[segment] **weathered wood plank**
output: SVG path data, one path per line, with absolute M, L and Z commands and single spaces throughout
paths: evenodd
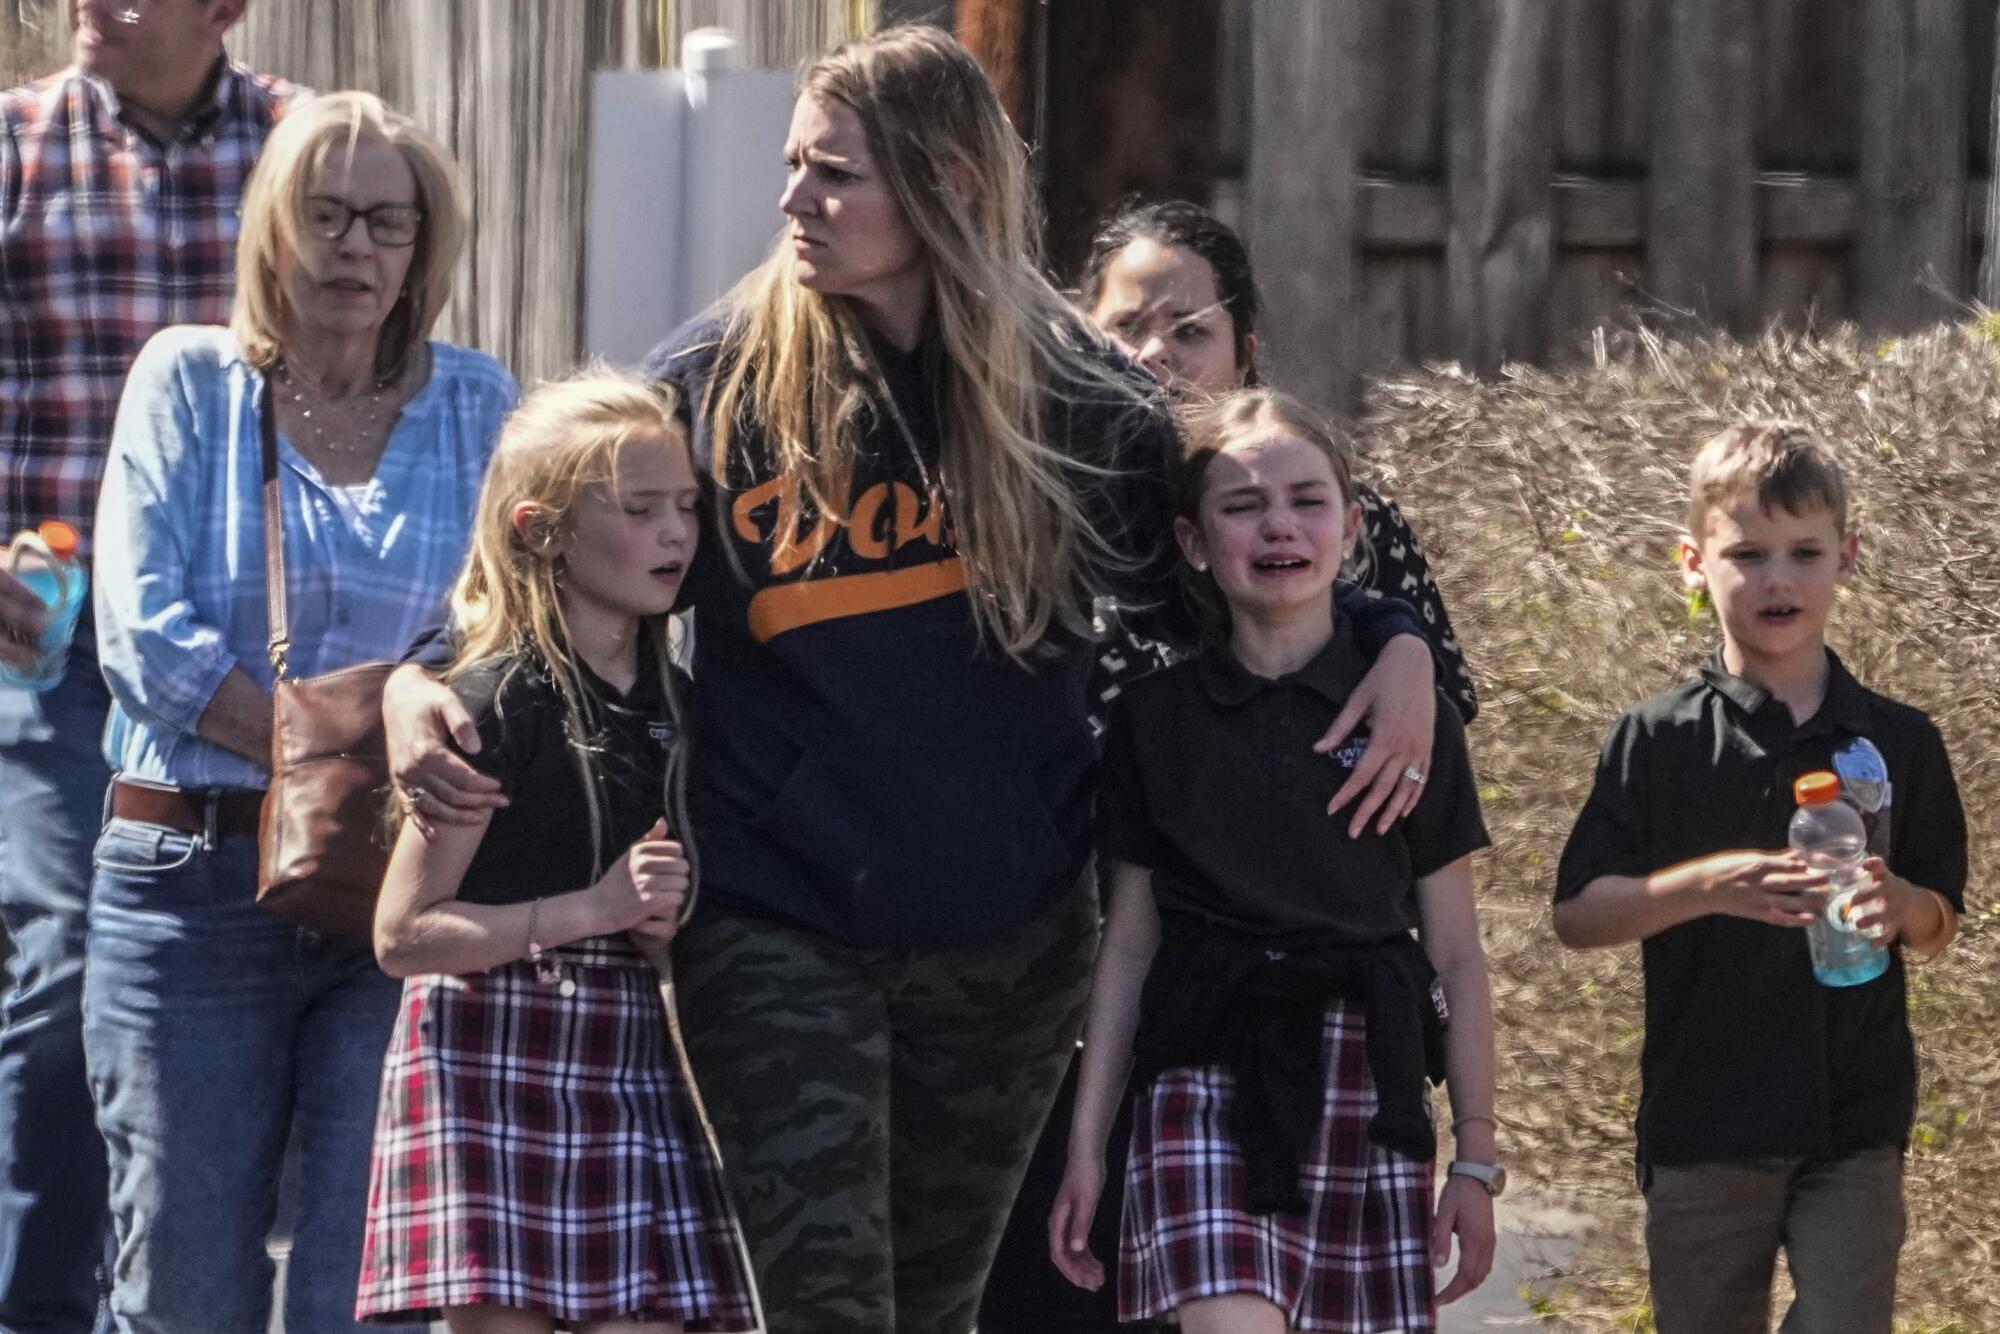
M 1358 49 L 1368 54 L 1356 67 L 1355 105 L 1363 170 L 1393 175 L 1441 176 L 1445 170 L 1444 109 L 1446 100 L 1445 37 L 1448 15 L 1462 0 L 1352 0 L 1342 7 L 1358 27 Z
M 1990 49 L 1994 51 L 1994 62 L 1989 82 L 1990 96 L 1987 131 L 1989 136 L 1988 163 L 1992 181 L 1974 197 L 1984 200 L 1984 252 L 1979 271 L 1977 294 L 1979 300 L 1989 307 L 2000 307 L 2000 169 L 1994 169 L 1994 164 L 2000 164 L 2000 35 L 1996 35 Z
M 1456 0 L 1448 21 L 1447 130 L 1448 156 L 1446 268 L 1449 306 L 1449 345 L 1452 355 L 1479 374 L 1494 374 L 1507 359 L 1534 359 L 1545 347 L 1544 317 L 1556 237 L 1551 181 L 1555 160 L 1555 110 L 1551 93 L 1556 56 L 1556 11 L 1544 0 Z
M 1030 19 L 1027 0 L 957 0 L 954 20 L 956 36 L 983 66 L 1010 118 L 1019 126 L 1031 110 L 1033 72 L 1030 67 Z
M 1966 131 L 1973 175 L 1991 175 L 1993 161 L 1989 141 L 1989 128 L 1992 116 L 1991 76 L 1995 68 L 1995 45 L 2000 36 L 2000 5 L 1990 0 L 1967 0 L 1967 37 L 1965 47 L 1968 62 L 1965 83 Z
M 1766 250 L 1760 278 L 1761 303 L 1767 322 L 1793 329 L 1820 328 L 1852 318 L 1853 297 L 1848 256 L 1844 247 L 1804 246 L 1773 246 Z
M 1354 318 L 1359 298 L 1359 143 L 1351 74 L 1358 56 L 1353 29 L 1340 9 L 1317 0 L 1257 0 L 1250 12 L 1250 130 L 1245 216 L 1269 308 L 1270 343 L 1293 369 L 1286 383 L 1308 397 L 1343 410 L 1353 402 L 1359 358 Z
M 1791 173 L 1762 173 L 1754 180 L 1760 245 L 1843 246 L 1853 244 L 1857 206 L 1855 186 L 1850 180 Z M 1562 248 L 1637 248 L 1644 244 L 1648 192 L 1644 182 L 1557 177 L 1550 186 L 1556 243 Z M 1371 250 L 1434 249 L 1445 245 L 1448 235 L 1446 188 L 1427 183 L 1370 177 L 1362 181 L 1362 239 Z M 1974 177 L 1968 187 L 1967 224 L 1976 235 L 1984 235 L 1987 181 Z
M 1898 333 L 1949 317 L 1963 288 L 1968 254 L 1965 221 L 1968 161 L 1964 104 L 1967 72 L 1965 0 L 1862 0 L 1862 73 L 1856 240 L 1856 312 L 1864 326 Z
M 1640 249 L 1582 249 L 1560 253 L 1551 276 L 1550 323 L 1560 332 L 1552 342 L 1551 355 L 1557 360 L 1573 354 L 1586 333 L 1600 326 L 1630 325 L 1644 296 L 1635 288 L 1644 259 Z
M 1760 42 L 1757 59 L 1757 141 L 1760 167 L 1767 171 L 1794 171 L 1822 175 L 1847 175 L 1853 171 L 1856 152 L 1855 130 L 1859 64 L 1857 0 L 1760 0 L 1750 10 Z
M 1755 33 L 1743 20 L 1740 0 L 1673 0 L 1655 8 L 1655 56 L 1652 62 L 1651 171 L 1649 198 L 1646 284 L 1654 295 L 1674 308 L 1741 333 L 1757 324 L 1756 264 L 1758 244 L 1755 181 Z
M 1396 367 L 1448 359 L 1451 355 L 1446 317 L 1447 310 L 1445 265 L 1437 252 L 1391 251 L 1366 254 L 1362 264 L 1362 341 L 1359 370 L 1368 377 L 1388 373 Z M 1289 383 L 1283 366 L 1276 367 L 1275 378 L 1281 383 Z
M 1647 168 L 1647 82 L 1653 0 L 1561 0 L 1556 79 L 1558 90 L 1558 162 L 1561 170 L 1583 174 L 1642 174 Z
M 1053 7 L 1048 12 L 1047 113 L 1050 125 L 1089 125 L 1096 131 L 1088 136 L 1054 133 L 1038 148 L 1046 180 L 1047 257 L 1055 272 L 1068 277 L 1081 261 L 1091 235 L 1115 201 L 1131 193 L 1147 199 L 1208 198 L 1217 177 L 1217 105 L 1220 14 L 1211 0 L 1096 0 L 1091 5 Z

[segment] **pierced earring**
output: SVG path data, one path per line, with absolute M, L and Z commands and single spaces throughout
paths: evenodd
M 1197 561 L 1193 562 L 1194 568 L 1197 572 L 1206 572 L 1208 569 L 1207 561 Z

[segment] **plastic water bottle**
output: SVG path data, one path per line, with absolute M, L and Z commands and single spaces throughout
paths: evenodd
M 1798 806 L 1790 825 L 1789 845 L 1812 867 L 1829 877 L 1828 896 L 1822 910 L 1806 928 L 1813 969 L 1820 983 L 1838 987 L 1860 985 L 1881 976 L 1888 964 L 1888 951 L 1868 933 L 1858 929 L 1852 918 L 1855 895 L 1872 882 L 1861 866 L 1867 854 L 1867 836 L 1860 811 L 1841 798 L 1840 780 L 1834 773 L 1821 771 L 1802 775 L 1793 786 Z
M 17 535 L 7 549 L 8 570 L 49 608 L 32 664 L 17 668 L 0 662 L 0 684 L 39 692 L 52 688 L 64 675 L 70 643 L 88 591 L 88 576 L 76 558 L 80 536 L 70 524 L 52 520 Z

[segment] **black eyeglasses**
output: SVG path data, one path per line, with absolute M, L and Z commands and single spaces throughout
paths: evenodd
M 303 221 L 308 232 L 329 241 L 338 242 L 346 236 L 357 218 L 365 220 L 369 236 L 377 245 L 398 248 L 413 244 L 419 233 L 423 218 L 422 210 L 413 205 L 384 203 L 365 209 L 356 209 L 341 199 L 325 196 L 309 196 L 305 203 Z

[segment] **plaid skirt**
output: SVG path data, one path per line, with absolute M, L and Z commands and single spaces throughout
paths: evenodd
M 439 1319 L 444 1306 L 491 1304 L 544 1312 L 565 1323 L 619 1318 L 684 1321 L 688 1332 L 756 1329 L 752 1286 L 716 1161 L 671 1038 L 657 973 L 628 937 L 595 938 L 544 952 L 564 981 L 544 983 L 525 959 L 473 976 L 428 975 L 410 978 L 383 1073 L 357 1307 L 358 1320 Z
M 1366 1128 L 1378 1104 L 1366 1056 L 1362 1011 L 1337 1001 L 1329 1007 L 1323 1032 L 1327 1092 L 1316 1140 L 1300 1171 L 1308 1210 L 1299 1215 L 1248 1213 L 1244 1206 L 1244 1159 L 1226 1131 L 1235 1094 L 1235 1078 L 1217 1066 L 1170 1069 L 1136 1097 L 1121 1239 L 1118 1290 L 1121 1321 L 1156 1319 L 1193 1300 L 1227 1294 L 1261 1295 L 1286 1311 L 1290 1329 L 1354 1334 L 1433 1330 L 1435 1315 L 1428 1235 L 1433 1216 L 1432 1165 L 1372 1143 Z

